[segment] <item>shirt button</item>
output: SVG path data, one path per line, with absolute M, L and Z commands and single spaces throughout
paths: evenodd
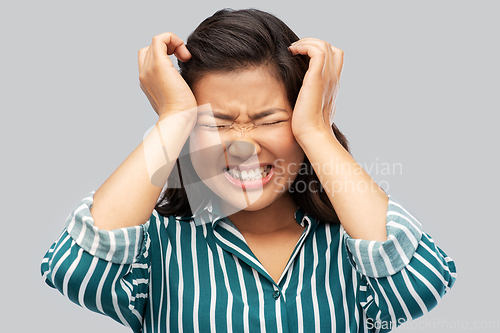
M 273 297 L 276 301 L 280 296 L 281 295 L 279 290 L 276 290 L 275 292 L 274 290 Z

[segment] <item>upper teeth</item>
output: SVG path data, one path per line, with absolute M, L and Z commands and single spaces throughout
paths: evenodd
M 271 168 L 271 166 L 266 166 L 264 167 L 257 168 L 253 169 L 245 170 L 240 171 L 235 168 L 232 168 L 228 171 L 234 178 L 239 179 L 245 181 L 250 181 L 254 180 L 261 179 L 267 176 Z

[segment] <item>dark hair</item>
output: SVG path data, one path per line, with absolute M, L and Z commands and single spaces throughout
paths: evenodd
M 286 24 L 272 14 L 256 9 L 246 9 L 240 10 L 222 9 L 206 19 L 189 35 L 185 44 L 193 57 L 187 62 L 178 61 L 180 73 L 191 88 L 205 73 L 228 72 L 260 66 L 269 66 L 278 80 L 284 84 L 289 103 L 293 109 L 309 63 L 309 57 L 302 55 L 292 55 L 286 47 L 300 39 Z M 182 216 L 193 215 L 183 184 L 195 185 L 201 194 L 206 188 L 196 174 L 188 156 L 188 142 L 186 142 L 177 163 L 177 170 L 173 170 L 167 181 L 167 188 L 155 208 L 163 216 L 175 215 Z M 306 157 L 299 173 L 289 190 L 297 205 L 303 208 L 306 213 L 318 220 L 331 223 L 340 223 L 336 213 L 314 170 Z M 348 141 L 333 123 L 332 128 L 337 139 L 345 149 L 349 152 Z M 308 185 L 303 193 L 298 193 L 294 188 L 299 181 Z

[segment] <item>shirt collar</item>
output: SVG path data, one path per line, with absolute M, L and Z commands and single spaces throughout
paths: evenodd
M 210 221 L 213 230 L 215 228 L 220 220 L 224 220 L 229 223 L 229 219 L 223 215 L 221 210 L 219 204 L 218 200 L 214 200 L 210 199 L 208 203 L 204 207 L 202 206 L 198 207 L 198 209 L 195 209 L 195 213 L 189 216 L 178 218 L 186 221 L 194 219 L 199 219 L 203 215 L 205 221 Z M 303 208 L 298 207 L 294 214 L 294 218 L 300 226 L 305 227 L 310 223 L 314 224 L 316 223 L 315 219 L 310 216 L 305 212 Z

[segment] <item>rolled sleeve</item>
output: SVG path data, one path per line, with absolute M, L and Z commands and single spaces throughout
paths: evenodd
M 353 266 L 359 273 L 369 277 L 377 278 L 390 276 L 395 274 L 404 268 L 409 263 L 415 252 L 422 236 L 422 231 L 421 224 L 398 203 L 390 194 L 386 218 L 387 240 L 383 242 L 377 241 L 371 241 L 351 238 L 347 233 L 344 234 L 349 260 Z
M 79 246 L 93 256 L 100 258 L 109 262 L 120 264 L 130 264 L 134 262 L 136 258 L 146 250 L 145 241 L 147 237 L 147 224 L 131 227 L 117 229 L 109 231 L 99 229 L 94 225 L 94 221 L 90 211 L 93 204 L 93 198 L 95 191 L 93 191 L 81 201 L 71 213 L 67 220 L 66 229 L 68 233 Z

